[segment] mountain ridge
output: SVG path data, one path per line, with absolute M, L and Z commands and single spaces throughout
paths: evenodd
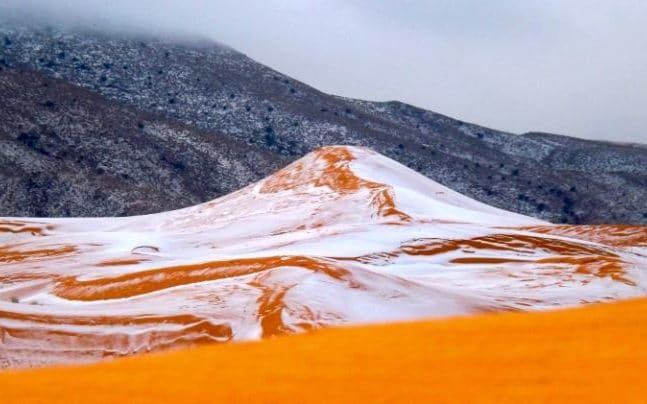
M 0 31 L 0 37 L 9 39 L 0 48 L 5 70 L 25 69 L 69 82 L 101 96 L 103 105 L 117 103 L 124 108 L 150 113 L 165 121 L 178 123 L 189 129 L 208 134 L 225 142 L 245 143 L 248 149 L 265 152 L 275 161 L 260 168 L 258 175 L 232 179 L 219 190 L 196 191 L 186 187 L 182 191 L 191 197 L 191 203 L 181 198 L 163 203 L 157 201 L 150 207 L 130 207 L 128 201 L 109 207 L 100 207 L 89 214 L 107 216 L 161 211 L 215 198 L 269 174 L 279 165 L 284 165 L 318 147 L 333 144 L 344 144 L 370 147 L 460 192 L 492 205 L 555 222 L 578 223 L 647 223 L 647 154 L 645 148 L 559 137 L 546 134 L 514 135 L 468 123 L 398 102 L 373 102 L 330 96 L 257 63 L 240 53 L 222 46 L 198 46 L 166 40 L 100 33 L 4 27 Z M 43 206 L 30 207 L 7 200 L 7 212 L 30 216 L 38 209 L 44 216 L 79 215 L 82 208 L 72 208 L 68 214 L 56 202 L 61 196 L 51 196 L 48 201 L 34 202 Z M 15 128 L 0 128 L 0 134 L 14 144 L 19 134 Z M 34 107 L 34 112 L 18 111 L 37 123 L 41 112 Z M 67 136 L 66 128 L 52 125 L 46 129 Z M 169 152 L 181 165 L 190 166 L 181 154 Z M 227 158 L 244 164 L 244 154 L 229 154 Z M 128 192 L 115 192 L 114 199 L 125 200 Z M 124 160 L 121 169 L 139 172 Z M 93 185 L 98 179 L 88 174 L 84 181 Z M 160 160 L 151 170 L 164 169 L 165 161 Z M 201 171 L 208 171 L 208 162 L 197 163 Z M 14 103 L 16 98 L 6 98 L 3 105 Z M 177 172 L 178 178 L 187 178 L 189 174 Z M 88 192 L 82 188 L 75 193 Z

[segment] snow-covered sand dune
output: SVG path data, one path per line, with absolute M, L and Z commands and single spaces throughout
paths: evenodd
M 260 182 L 219 199 L 182 210 L 129 218 L 49 219 L 0 218 L 0 367 L 20 367 L 46 364 L 79 362 L 200 343 L 251 339 L 297 332 L 325 326 L 472 314 L 508 310 L 535 310 L 644 295 L 647 287 L 647 228 L 638 226 L 558 226 L 484 205 L 446 188 L 385 157 L 365 149 L 341 146 L 321 148 Z

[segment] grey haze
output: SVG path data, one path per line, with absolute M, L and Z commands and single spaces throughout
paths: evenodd
M 158 32 L 179 31 L 208 37 L 229 45 L 278 70 L 327 92 L 350 97 L 375 100 L 400 100 L 465 120 L 514 132 L 540 131 L 560 133 L 579 137 L 627 142 L 647 142 L 647 26 L 647 2 L 631 0 L 527 0 L 523 1 L 411 0 L 396 1 L 362 0 L 183 0 L 110 0 L 0 0 L 0 11 L 6 14 L 27 12 L 61 21 Z

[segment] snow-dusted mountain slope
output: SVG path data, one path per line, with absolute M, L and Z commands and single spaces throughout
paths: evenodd
M 555 226 L 539 220 L 497 209 L 457 193 L 377 153 L 361 148 L 338 146 L 318 149 L 260 182 L 213 201 L 185 209 L 150 215 L 120 218 L 64 219 L 0 219 L 0 367 L 14 367 L 85 361 L 213 341 L 245 340 L 303 331 L 326 326 L 470 314 L 508 310 L 535 310 L 643 295 L 647 286 L 647 228 L 638 226 Z
M 539 133 L 518 135 L 483 127 L 399 102 L 375 102 L 350 99 L 326 94 L 212 41 L 45 26 L 25 26 L 4 22 L 0 11 L 0 189 L 12 189 L 0 195 L 0 215 L 40 217 L 128 216 L 153 213 L 195 205 L 230 193 L 267 176 L 319 147 L 340 144 L 369 147 L 456 191 L 490 205 L 557 223 L 590 224 L 606 223 L 647 224 L 647 146 L 583 140 Z

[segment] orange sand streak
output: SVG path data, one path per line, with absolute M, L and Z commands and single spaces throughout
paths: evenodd
M 97 264 L 97 266 L 120 266 L 135 265 L 143 262 L 147 262 L 151 260 L 147 259 L 139 258 L 133 258 L 131 259 L 119 259 L 109 260 L 103 261 Z
M 15 234 L 22 233 L 29 233 L 35 236 L 40 236 L 45 235 L 48 230 L 53 230 L 55 226 L 51 225 L 40 225 L 37 223 L 30 223 L 18 221 L 0 221 L 0 233 L 11 233 Z
M 203 321 L 202 317 L 187 314 L 171 315 L 162 316 L 158 315 L 126 316 L 70 316 L 58 315 L 18 313 L 5 311 L 0 311 L 0 318 L 10 319 L 15 320 L 34 323 L 53 324 L 63 324 L 87 326 L 100 325 L 120 326 L 135 325 L 153 325 L 161 323 L 185 325 L 194 324 Z
M 282 311 L 285 307 L 283 299 L 289 288 L 283 287 L 272 288 L 264 286 L 261 281 L 257 280 L 249 284 L 262 290 L 262 293 L 258 300 L 259 307 L 258 312 L 258 317 L 260 321 L 262 332 L 262 337 L 268 337 L 282 335 L 290 333 L 290 329 L 285 325 L 282 319 Z
M 507 258 L 485 257 L 461 257 L 450 260 L 451 263 L 462 264 L 497 264 L 515 262 L 531 262 L 533 261 L 522 259 Z
M 126 402 L 151 403 L 243 402 L 320 403 L 343 402 L 522 402 L 527 403 L 550 402 L 630 402 L 641 403 L 645 401 L 644 376 L 647 372 L 647 354 L 644 337 L 647 333 L 647 300 L 636 300 L 555 312 L 489 315 L 467 318 L 319 331 L 304 335 L 276 338 L 254 343 L 209 346 L 177 352 L 135 357 L 87 366 L 0 372 L 0 389 L 3 403 L 103 403 Z
M 51 257 L 67 255 L 74 253 L 77 249 L 73 246 L 61 246 L 54 248 L 48 248 L 28 250 L 22 251 L 4 247 L 0 247 L 0 263 L 8 263 L 19 262 L 32 259 Z
M 639 246 L 647 246 L 647 226 L 625 225 L 560 225 L 556 226 L 543 226 L 527 227 L 523 229 L 535 232 L 572 237 L 594 242 L 602 243 L 607 245 L 620 247 Z
M 337 279 L 343 279 L 348 275 L 348 271 L 317 259 L 297 256 L 274 256 L 272 257 L 228 260 L 189 265 L 169 267 L 132 273 L 109 278 L 104 278 L 81 281 L 73 277 L 62 279 L 56 286 L 54 290 L 55 294 L 62 298 L 86 301 L 125 298 L 166 289 L 172 287 L 194 283 L 246 275 L 281 267 L 297 267 L 323 273 Z

